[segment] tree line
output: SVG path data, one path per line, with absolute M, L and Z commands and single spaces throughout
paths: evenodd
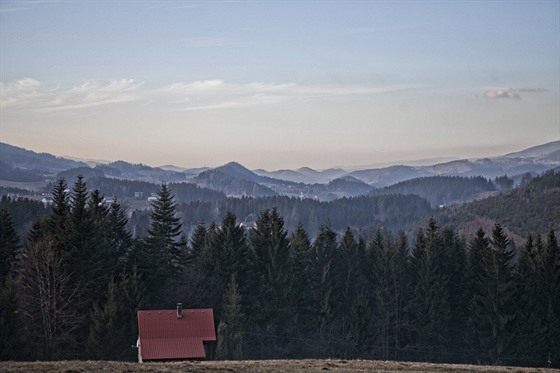
M 452 228 L 441 227 L 431 218 L 411 241 L 406 235 L 379 228 L 369 237 L 362 237 L 349 228 L 339 235 L 326 220 L 312 239 L 301 223 L 289 231 L 276 207 L 259 211 L 252 226 L 243 226 L 230 211 L 217 222 L 200 222 L 189 238 L 185 236 L 170 187 L 162 185 L 152 206 L 149 229 L 142 237 L 133 237 L 127 228 L 127 214 L 118 201 L 107 207 L 99 190 L 89 192 L 84 179 L 79 176 L 70 191 L 63 178 L 54 185 L 52 210 L 49 216 L 34 221 L 24 245 L 19 238 L 7 208 L 2 208 L 0 218 L 0 338 L 0 359 L 97 359 L 134 360 L 138 309 L 170 309 L 181 301 L 187 308 L 210 307 L 214 309 L 218 340 L 214 357 L 220 359 L 244 359 L 337 357 L 547 366 L 560 366 L 560 251 L 554 230 L 546 236 L 528 236 L 524 246 L 516 249 L 498 223 L 488 234 L 480 228 L 474 237 L 463 238 Z

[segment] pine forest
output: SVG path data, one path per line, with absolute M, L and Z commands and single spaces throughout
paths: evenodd
M 173 309 L 179 301 L 188 308 L 213 308 L 218 338 L 212 357 L 216 359 L 353 358 L 560 367 L 560 250 L 555 231 L 544 226 L 527 232 L 522 245 L 516 245 L 496 215 L 496 223 L 465 235 L 451 224 L 461 212 L 436 213 L 410 235 L 403 226 L 371 223 L 368 229 L 358 230 L 344 227 L 344 221 L 361 218 L 337 205 L 328 205 L 340 219 L 321 218 L 320 212 L 310 221 L 287 224 L 280 208 L 260 206 L 250 224 L 240 221 L 231 204 L 219 220 L 200 221 L 186 234 L 184 228 L 186 213 L 178 210 L 210 209 L 210 202 L 178 206 L 172 185 L 162 184 L 146 218 L 146 228 L 139 234 L 130 230 L 128 210 L 117 201 L 105 205 L 102 190 L 89 190 L 85 179 L 80 175 L 70 187 L 63 178 L 53 185 L 53 205 L 48 211 L 38 211 L 31 202 L 26 206 L 4 198 L 0 216 L 0 360 L 106 359 L 135 361 L 137 330 L 136 311 L 142 309 Z M 418 215 L 404 207 L 395 211 L 395 221 L 409 213 L 410 221 Z M 23 216 L 33 222 L 24 233 L 15 221 Z M 431 209 L 425 200 L 411 201 L 416 210 Z M 541 214 L 539 205 L 527 205 L 526 213 Z M 381 200 L 373 207 L 358 199 L 354 203 L 367 208 L 382 208 Z M 483 200 L 469 206 L 472 211 L 482 208 Z M 290 202 L 277 196 L 277 204 Z M 252 209 L 258 208 L 258 200 L 252 200 Z M 485 203 L 504 204 L 499 199 Z M 193 213 L 188 224 L 198 217 Z

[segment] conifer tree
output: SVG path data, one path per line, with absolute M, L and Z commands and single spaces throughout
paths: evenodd
M 290 256 L 292 265 L 290 271 L 292 285 L 289 297 L 295 305 L 293 331 L 289 334 L 297 334 L 298 329 L 302 335 L 307 335 L 316 329 L 316 297 L 313 291 L 316 286 L 314 279 L 313 254 L 309 237 L 302 224 L 298 223 L 295 229 L 290 236 Z
M 125 209 L 123 207 L 118 201 L 114 201 L 109 208 L 107 219 L 107 237 L 111 252 L 109 256 L 114 262 L 113 268 L 116 275 L 126 270 L 131 270 L 133 265 L 137 264 L 131 256 L 131 252 L 133 247 L 133 240 L 131 235 L 127 228 L 128 220 Z
M 367 292 L 368 288 L 366 254 L 364 241 L 356 239 L 351 229 L 347 228 L 340 241 L 336 259 L 338 263 L 338 283 L 337 290 L 339 302 L 338 308 L 339 312 L 336 318 L 340 325 L 340 333 L 344 343 L 341 352 L 344 356 L 353 356 L 366 350 L 369 340 L 368 336 L 371 332 L 370 326 L 371 322 L 369 297 Z
M 10 213 L 6 208 L 0 209 L 0 287 L 10 272 L 13 263 L 18 252 L 21 248 L 20 240 L 14 228 Z
M 396 243 L 390 234 L 378 230 L 370 244 L 369 249 L 372 260 L 371 275 L 372 281 L 370 282 L 375 322 L 375 347 L 384 359 L 396 358 L 403 342 L 404 327 L 407 323 L 405 308 L 410 296 L 410 288 L 407 275 L 407 258 L 408 244 L 405 236 L 401 232 Z
M 70 212 L 70 219 L 72 227 L 70 238 L 69 266 L 74 270 L 76 275 L 82 278 L 90 279 L 89 267 L 89 260 L 92 255 L 92 247 L 90 239 L 91 235 L 95 233 L 92 229 L 92 218 L 87 209 L 88 197 L 87 185 L 82 176 L 78 176 L 71 193 Z
M 248 286 L 251 274 L 249 271 L 248 252 L 244 228 L 236 222 L 236 215 L 229 211 L 224 217 L 219 227 L 212 225 L 209 228 L 208 241 L 208 256 L 205 255 L 204 265 L 205 277 L 209 282 L 208 289 L 210 302 L 213 306 L 216 318 L 220 321 L 222 309 L 222 300 L 232 276 L 235 275 L 236 280 L 240 294 L 244 296 L 249 292 Z
M 239 293 L 235 275 L 232 275 L 223 300 L 224 308 L 222 317 L 218 327 L 218 333 L 217 358 L 227 360 L 239 360 L 243 358 L 244 342 L 243 336 L 244 324 L 244 315 L 242 311 L 241 296 Z
M 502 358 L 507 354 L 512 336 L 512 322 L 515 316 L 512 302 L 514 291 L 512 273 L 512 261 L 514 254 L 510 247 L 510 241 L 500 224 L 496 224 L 493 229 L 491 243 L 492 250 L 488 256 L 485 264 L 484 283 L 481 294 L 477 298 L 478 306 L 481 310 L 480 314 L 476 315 L 478 326 L 478 336 L 482 350 L 488 352 L 488 357 L 492 363 L 500 363 Z
M 261 333 L 283 334 L 291 321 L 293 314 L 292 300 L 288 298 L 291 288 L 290 265 L 291 267 L 289 242 L 287 232 L 284 228 L 284 220 L 278 213 L 276 209 L 262 211 L 258 216 L 254 227 L 249 232 L 248 237 L 251 271 L 250 286 L 252 290 L 249 294 L 254 323 Z M 269 353 L 273 352 L 273 346 L 269 346 Z
M 19 238 L 14 228 L 10 213 L 7 208 L 0 208 L 0 360 L 14 359 L 18 357 L 18 353 L 21 349 L 22 343 L 20 336 L 21 332 L 21 319 L 16 306 L 15 297 L 15 291 L 13 285 L 12 276 L 15 259 L 21 247 Z
M 320 313 L 319 316 L 320 323 L 319 336 L 322 339 L 330 338 L 336 335 L 336 330 L 338 326 L 335 322 L 335 312 L 338 305 L 336 295 L 336 280 L 337 274 L 335 268 L 335 261 L 338 248 L 337 235 L 330 224 L 323 224 L 320 228 L 318 236 L 313 245 L 315 268 L 315 275 L 317 286 L 316 292 L 319 301 L 318 308 Z
M 538 304 L 536 308 L 542 322 L 541 334 L 537 340 L 537 349 L 534 356 L 540 361 L 544 361 L 550 359 L 556 367 L 560 365 L 560 298 L 560 250 L 557 239 L 553 230 L 548 233 L 546 242 L 542 247 L 537 249 L 536 267 L 536 273 L 538 277 L 538 286 L 537 290 L 538 298 Z
M 0 361 L 21 359 L 24 345 L 22 337 L 23 322 L 20 311 L 17 306 L 16 299 L 16 290 L 14 286 L 11 273 L 0 283 Z
M 70 216 L 70 196 L 67 185 L 64 179 L 61 177 L 55 185 L 52 192 L 53 196 L 52 214 L 48 220 L 50 235 L 54 241 L 55 247 L 60 253 L 64 254 L 64 259 L 69 261 L 70 242 L 70 238 L 72 234 L 72 224 Z
M 467 343 L 474 351 L 482 352 L 482 347 L 479 336 L 484 332 L 484 326 L 477 321 L 482 318 L 486 311 L 483 305 L 479 300 L 486 288 L 486 266 L 490 252 L 490 241 L 482 228 L 478 228 L 474 238 L 469 242 L 468 261 L 468 268 L 467 275 L 468 281 L 467 296 L 469 304 L 469 316 L 467 322 Z
M 449 341 L 449 324 L 450 314 L 448 277 L 445 270 L 446 258 L 440 231 L 434 219 L 430 219 L 425 235 L 419 235 L 418 247 L 413 251 L 419 256 L 415 258 L 416 270 L 416 283 L 412 302 L 414 318 L 412 321 L 416 339 L 416 343 L 428 352 L 425 356 L 430 359 L 435 360 L 439 358 L 442 352 L 445 352 Z
M 409 247 L 407 238 L 404 232 L 401 231 L 398 236 L 394 253 L 392 277 L 392 288 L 391 305 L 394 314 L 393 347 L 393 358 L 398 360 L 400 356 L 400 349 L 406 345 L 408 336 L 406 332 L 406 328 L 409 323 L 410 316 L 407 312 L 406 306 L 410 302 L 413 286 L 410 280 L 409 269 Z
M 173 197 L 167 185 L 163 184 L 157 195 L 157 199 L 152 202 L 151 225 L 148 231 L 148 235 L 145 239 L 145 252 L 142 265 L 144 271 L 143 275 L 153 306 L 162 306 L 166 303 L 174 303 L 172 299 L 180 293 L 179 285 L 185 265 L 185 253 L 187 244 L 186 240 L 182 235 L 182 224 L 176 214 L 176 205 Z
M 196 228 L 190 240 L 190 246 L 187 257 L 187 262 L 191 266 L 195 266 L 196 268 L 197 263 L 201 258 L 207 246 L 208 234 L 208 230 L 204 223 L 199 223 Z
M 467 330 L 468 308 L 469 302 L 467 289 L 467 279 L 466 275 L 467 269 L 466 244 L 451 228 L 444 228 L 442 234 L 443 246 L 446 252 L 446 263 L 444 263 L 444 270 L 448 278 L 448 287 L 450 314 L 449 327 L 449 349 L 459 356 L 466 348 L 465 343 Z
M 539 353 L 539 349 L 538 342 L 543 334 L 543 322 L 539 310 L 539 296 L 543 293 L 538 280 L 537 271 L 538 266 L 537 259 L 537 248 L 543 246 L 539 235 L 536 240 L 530 235 L 520 253 L 518 263 L 514 270 L 515 294 L 514 296 L 516 305 L 515 319 L 512 325 L 514 331 L 514 335 L 512 339 L 512 354 L 521 362 L 525 361 L 528 356 L 534 356 Z
M 136 263 L 119 276 L 120 280 L 117 284 L 120 297 L 117 302 L 123 315 L 120 319 L 123 324 L 123 340 L 126 346 L 134 346 L 138 336 L 137 311 L 144 308 L 146 300 L 146 291 L 136 265 Z M 122 359 L 129 360 L 137 360 L 136 351 L 133 349 L 129 349 L 122 352 Z
M 112 279 L 108 284 L 106 296 L 106 301 L 102 304 L 96 302 L 93 306 L 93 310 L 91 315 L 90 330 L 87 345 L 88 354 L 92 359 L 111 360 L 119 360 L 126 354 L 126 350 L 130 349 L 130 345 L 126 339 L 126 334 L 125 329 L 128 325 L 122 321 L 123 314 L 119 304 L 119 294 L 117 294 L 117 287 Z

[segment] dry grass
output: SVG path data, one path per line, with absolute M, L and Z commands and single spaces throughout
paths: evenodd
M 476 372 L 530 373 L 534 372 L 551 373 L 560 371 L 555 369 L 506 367 L 500 366 L 480 366 L 468 365 L 373 361 L 363 360 L 313 360 L 275 360 L 253 361 L 212 361 L 190 362 L 148 363 L 143 364 L 122 362 L 102 361 L 68 361 L 46 362 L 0 362 L 0 372 L 52 372 L 67 373 L 90 372 L 241 372 L 253 373 L 284 372 L 335 372 L 339 373 L 362 372 L 382 373 L 389 372 L 404 372 L 415 373 L 438 372 L 455 372 L 459 373 Z

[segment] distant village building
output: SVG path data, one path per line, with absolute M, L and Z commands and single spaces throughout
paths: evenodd
M 170 360 L 205 359 L 211 355 L 216 339 L 214 322 L 213 309 L 183 309 L 182 304 L 178 302 L 176 310 L 141 310 L 137 312 L 139 334 L 137 343 L 138 351 L 138 361 L 143 362 L 149 360 Z
M 103 201 L 102 203 L 106 205 L 112 205 L 114 202 L 115 204 L 116 198 L 114 197 L 104 197 Z
M 150 202 L 155 201 L 158 199 L 157 193 L 151 193 L 151 195 L 146 199 Z
M 142 199 L 143 197 L 143 192 L 134 192 L 134 198 L 138 199 Z
M 41 200 L 45 207 L 49 207 L 48 206 L 53 204 L 53 197 L 51 196 L 44 196 Z

